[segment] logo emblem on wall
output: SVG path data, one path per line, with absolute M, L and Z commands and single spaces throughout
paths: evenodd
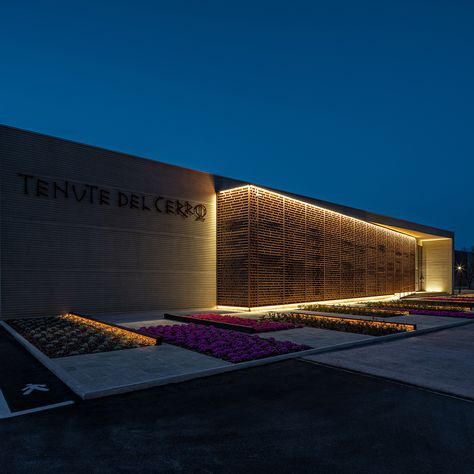
M 185 218 L 192 218 L 196 221 L 204 221 L 207 214 L 207 208 L 203 203 L 193 204 L 186 200 L 173 199 L 160 196 L 152 196 L 148 194 L 140 194 L 118 190 L 112 190 L 89 184 L 81 184 L 68 181 L 51 181 L 32 175 L 17 173 L 23 182 L 23 194 L 44 198 L 61 199 L 70 199 L 80 203 L 86 202 L 103 206 L 111 206 L 159 213 L 176 215 Z

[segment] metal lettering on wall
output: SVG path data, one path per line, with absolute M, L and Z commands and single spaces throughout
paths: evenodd
M 192 217 L 197 221 L 204 221 L 207 213 L 207 208 L 203 203 L 192 204 L 188 201 L 182 201 L 161 196 L 153 196 L 117 190 L 112 190 L 89 184 L 79 184 L 65 180 L 60 182 L 56 181 L 49 181 L 36 176 L 18 173 L 23 183 L 23 194 L 46 198 L 61 199 L 70 199 L 80 202 L 105 206 L 113 206 L 163 214 L 170 214 L 188 218 Z

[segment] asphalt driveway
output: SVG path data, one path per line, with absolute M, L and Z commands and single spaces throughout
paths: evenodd
M 284 362 L 113 397 L 88 401 L 46 412 L 0 421 L 0 462 L 4 473 L 84 473 L 167 472 L 198 473 L 221 472 L 323 473 L 328 472 L 373 473 L 469 473 L 474 465 L 474 404 L 401 385 L 295 360 Z

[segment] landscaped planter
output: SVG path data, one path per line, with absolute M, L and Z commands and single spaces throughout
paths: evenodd
M 146 337 L 141 333 L 80 316 L 71 314 L 61 316 L 42 318 L 16 319 L 6 321 L 10 326 L 47 356 L 53 358 L 112 351 L 160 344 L 162 339 L 154 337 Z
M 299 327 L 302 327 L 292 323 L 286 322 L 267 321 L 257 320 L 213 313 L 206 313 L 202 314 L 180 315 L 165 314 L 164 318 L 181 322 L 209 325 L 225 329 L 248 333 L 257 333 L 274 331 L 292 329 Z
M 391 310 L 398 310 L 423 309 L 437 311 L 451 311 L 458 312 L 469 311 L 469 307 L 468 307 L 454 303 L 451 305 L 439 303 L 435 301 L 407 300 L 397 300 L 399 301 L 381 302 L 371 302 L 366 304 L 369 308 L 373 308 Z
M 405 315 L 409 314 L 407 310 L 397 308 L 397 309 L 375 307 L 363 306 L 354 306 L 341 304 L 339 305 L 311 304 L 309 305 L 301 305 L 299 308 L 306 311 L 325 312 L 330 313 L 343 314 L 384 317 L 392 317 Z
M 308 346 L 296 344 L 289 341 L 279 341 L 272 338 L 262 338 L 256 335 L 245 334 L 240 332 L 221 329 L 214 326 L 195 325 L 191 324 L 143 327 L 138 330 L 144 334 L 162 337 L 164 342 L 188 349 L 233 363 L 237 363 L 301 351 L 311 348 Z
M 464 298 L 460 299 L 447 299 L 449 298 L 439 299 L 425 298 L 418 300 L 410 300 L 410 303 L 418 302 L 421 304 L 434 304 L 444 306 L 455 306 L 467 308 L 471 308 L 474 307 L 474 301 L 467 300 L 467 302 Z
M 464 312 L 441 311 L 423 310 L 422 309 L 418 310 L 412 309 L 409 314 L 418 315 L 439 316 L 444 317 L 448 317 L 468 319 L 474 319 L 474 313 Z
M 428 297 L 425 299 L 431 300 L 450 301 L 465 301 L 474 303 L 474 297 L 468 296 L 454 296 L 452 297 Z
M 299 313 L 271 313 L 263 318 L 278 321 L 282 321 L 291 322 L 317 328 L 362 334 L 376 336 L 382 336 L 416 330 L 416 324 L 400 323 L 357 319 Z

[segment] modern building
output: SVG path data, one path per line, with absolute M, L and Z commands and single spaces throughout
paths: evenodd
M 89 313 L 145 311 L 159 309 L 191 309 L 227 306 L 248 308 L 414 292 L 421 289 L 430 292 L 452 292 L 454 233 L 431 227 L 269 188 L 5 126 L 0 126 L 1 178 L 1 318 L 43 316 L 72 311 Z

